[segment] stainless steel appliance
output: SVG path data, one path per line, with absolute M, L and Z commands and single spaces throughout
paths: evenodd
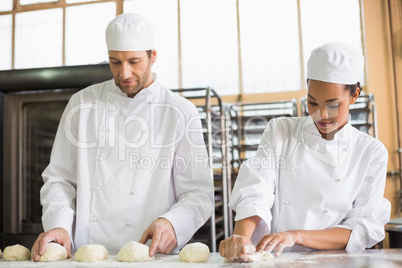
M 50 153 L 60 117 L 70 96 L 77 91 L 91 84 L 107 80 L 112 77 L 108 64 L 95 65 L 4 71 L 0 72 L 0 128 L 0 137 L 1 141 L 0 146 L 2 154 L 0 159 L 3 166 L 0 176 L 2 189 L 1 209 L 2 220 L 0 224 L 0 248 L 18 243 L 30 248 L 35 240 L 39 233 L 43 231 L 41 221 L 42 209 L 39 198 L 39 192 L 43 183 L 41 173 L 49 162 Z

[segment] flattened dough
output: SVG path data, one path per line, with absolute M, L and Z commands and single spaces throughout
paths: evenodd
M 47 262 L 63 260 L 68 258 L 68 253 L 66 249 L 64 247 L 57 243 L 48 243 L 46 246 L 46 250 L 44 254 L 40 257 L 39 261 L 42 262 Z
M 74 259 L 79 262 L 93 262 L 102 261 L 108 258 L 108 252 L 106 248 L 102 245 L 98 244 L 93 244 L 89 245 L 85 245 L 80 247 L 77 251 L 74 256 Z
M 261 251 L 253 254 L 249 254 L 248 257 L 248 262 L 257 262 L 273 260 L 273 255 L 269 252 L 265 251 Z
M 150 257 L 149 254 L 149 247 L 143 244 L 133 241 L 131 241 L 123 246 L 118 253 L 118 260 L 124 262 L 140 262 L 151 261 L 155 259 L 154 257 Z
M 31 258 L 31 254 L 30 250 L 23 246 L 18 244 L 15 245 L 6 247 L 4 250 L 3 257 L 5 260 L 12 261 L 21 261 L 28 260 Z
M 190 243 L 183 247 L 179 253 L 179 256 L 180 260 L 184 262 L 199 263 L 205 262 L 209 260 L 210 252 L 209 248 L 208 246 L 204 244 L 199 242 L 194 242 L 196 243 Z
M 262 252 L 258 252 L 251 254 L 247 254 L 247 260 L 243 260 L 240 262 L 260 262 L 273 260 L 273 256 L 270 252 L 264 251 L 260 251 Z M 235 262 L 235 260 L 233 260 L 225 258 L 225 261 L 228 262 Z

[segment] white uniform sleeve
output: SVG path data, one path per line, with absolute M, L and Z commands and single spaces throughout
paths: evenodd
M 175 197 L 177 201 L 166 214 L 161 215 L 161 217 L 168 219 L 172 225 L 175 231 L 177 240 L 177 245 L 174 250 L 175 253 L 186 244 L 197 230 L 210 218 L 213 212 L 214 200 L 214 189 L 213 180 L 211 176 L 208 161 L 208 157 L 202 133 L 201 123 L 198 114 L 192 116 L 190 125 L 187 124 L 186 133 L 180 141 L 175 152 L 174 161 L 173 176 L 175 188 Z
M 355 200 L 353 207 L 349 212 L 341 224 L 335 227 L 340 227 L 352 230 L 350 238 L 346 248 L 348 252 L 372 247 L 377 243 L 383 240 L 385 236 L 384 225 L 387 224 L 390 218 L 390 202 L 383 197 L 385 187 L 388 155 L 387 151 L 382 144 L 373 152 L 369 165 L 369 168 L 363 179 L 364 179 L 364 183 Z
M 235 222 L 253 216 L 259 216 L 265 223 L 269 233 L 272 217 L 271 210 L 274 200 L 276 180 L 277 176 L 276 167 L 277 163 L 275 154 L 276 136 L 276 120 L 271 120 L 265 130 L 255 156 L 243 162 L 241 166 L 232 192 L 232 196 L 229 203 L 230 208 L 236 212 Z
M 40 192 L 41 203 L 43 207 L 42 223 L 45 232 L 57 227 L 64 228 L 69 234 L 71 240 L 75 214 L 76 180 L 76 146 L 72 146 L 68 140 L 66 134 L 65 129 L 70 129 L 74 133 L 74 124 L 73 120 L 66 120 L 66 116 L 71 107 L 70 101 L 60 121 L 53 146 L 49 164 L 42 174 L 44 184 Z

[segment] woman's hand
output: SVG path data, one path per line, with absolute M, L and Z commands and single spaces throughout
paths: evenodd
M 286 231 L 288 232 L 284 232 L 266 235 L 263 238 L 258 244 L 257 247 L 257 251 L 266 251 L 270 252 L 275 249 L 275 256 L 278 257 L 282 252 L 284 248 L 289 247 L 290 247 L 296 244 L 297 238 L 297 233 L 294 231 Z
M 315 249 L 324 250 L 328 250 L 345 249 L 346 245 L 347 245 L 352 231 L 345 228 L 336 227 L 322 230 L 294 230 L 273 234 L 267 235 L 258 243 L 257 247 L 257 251 L 269 251 L 275 250 L 276 256 L 280 255 L 285 247 L 290 247 L 296 244 L 306 247 Z
M 219 251 L 221 256 L 229 260 L 237 262 L 243 262 L 248 260 L 247 254 L 252 254 L 256 252 L 256 248 L 250 240 L 251 237 L 256 227 L 262 219 L 260 217 L 255 215 L 235 222 L 234 234 L 230 237 L 220 242 Z
M 246 261 L 248 258 L 246 254 L 251 254 L 256 252 L 256 248 L 255 247 L 249 239 L 244 236 L 236 235 L 234 235 L 220 242 L 219 251 L 221 256 L 233 261 L 239 262 Z

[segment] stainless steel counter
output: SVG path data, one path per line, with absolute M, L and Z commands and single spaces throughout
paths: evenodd
M 71 259 L 63 261 L 46 263 L 36 263 L 28 261 L 19 262 L 15 262 L 0 260 L 0 267 L 55 267 L 59 268 L 82 267 L 164 267 L 168 268 L 185 267 L 224 267 L 228 268 L 235 267 L 272 267 L 276 268 L 289 267 L 310 267 L 331 268 L 335 267 L 356 268 L 391 268 L 402 267 L 402 249 L 386 249 L 382 250 L 367 250 L 349 254 L 344 251 L 326 251 L 302 253 L 292 253 L 284 252 L 281 256 L 270 261 L 255 263 L 228 263 L 217 253 L 212 253 L 208 262 L 200 264 L 188 263 L 180 262 L 178 255 L 157 255 L 155 261 L 138 263 L 126 263 L 118 262 L 115 255 L 111 256 L 105 261 L 94 263 L 84 263 L 76 262 Z

